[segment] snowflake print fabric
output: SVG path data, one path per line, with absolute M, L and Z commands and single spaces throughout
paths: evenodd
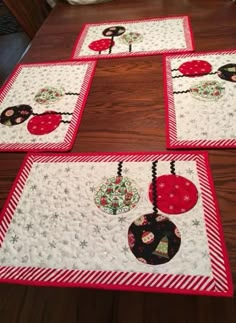
M 93 24 L 86 24 L 76 42 L 72 55 L 72 59 L 104 58 L 150 55 L 153 55 L 165 53 L 192 51 L 193 49 L 191 30 L 188 16 L 180 16 L 178 17 L 171 17 L 142 20 L 112 22 Z M 106 43 L 104 37 L 108 38 Z
M 86 287 L 164 292 L 188 293 L 227 296 L 232 295 L 232 288 L 227 257 L 224 250 L 224 243 L 210 175 L 207 153 L 189 152 L 178 153 L 104 154 L 28 154 L 1 214 L 0 265 L 0 278 L 1 282 L 61 286 Z M 156 172 L 156 179 L 161 178 L 175 169 L 182 176 L 184 184 L 192 183 L 199 193 L 196 204 L 187 212 L 170 216 L 158 210 L 158 214 L 154 214 L 148 192 L 151 181 Z M 115 196 L 119 199 L 116 205 L 111 202 Z M 101 194 L 95 204 L 96 194 Z M 110 177 L 118 173 L 123 175 Z M 103 184 L 97 189 L 99 182 Z M 219 265 L 222 271 L 219 275 Z M 105 205 L 108 209 L 102 210 Z
M 167 141 L 167 148 L 236 148 L 236 112 L 235 108 L 236 96 L 235 85 L 236 75 L 236 50 L 229 51 L 207 52 L 193 54 L 184 54 L 167 56 L 164 58 L 165 72 L 166 101 Z
M 19 64 L 0 91 L 0 151 L 67 151 L 72 147 L 82 115 L 85 103 L 95 67 L 96 62 L 81 62 L 66 61 L 62 62 L 32 64 Z

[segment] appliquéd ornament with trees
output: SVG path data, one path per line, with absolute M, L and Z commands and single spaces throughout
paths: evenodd
M 103 184 L 99 186 L 95 193 L 94 200 L 97 207 L 102 211 L 106 213 L 115 215 L 128 212 L 132 210 L 137 204 L 139 202 L 140 196 L 135 182 L 127 177 L 122 177 L 122 162 L 120 162 L 118 166 L 118 170 L 117 175 L 107 179 Z
M 174 223 L 167 217 L 158 213 L 158 206 L 156 197 L 158 193 L 158 189 L 155 184 L 156 182 L 156 173 L 157 161 L 154 161 L 152 168 L 152 196 L 154 197 L 152 201 L 153 207 L 153 213 L 142 215 L 131 224 L 128 230 L 128 244 L 131 251 L 139 262 L 150 265 L 159 265 L 170 261 L 176 254 L 179 250 L 181 243 L 181 236 L 180 232 Z
M 123 44 L 128 45 L 129 51 L 130 52 L 132 52 L 132 45 L 135 43 L 142 42 L 143 40 L 143 35 L 137 32 L 128 32 L 124 34 L 119 38 L 119 42 Z

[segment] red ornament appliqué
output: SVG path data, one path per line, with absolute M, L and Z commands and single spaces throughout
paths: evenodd
M 170 174 L 171 175 L 163 175 L 156 178 L 157 199 L 157 203 L 158 209 L 167 214 L 179 214 L 187 212 L 193 208 L 197 202 L 198 198 L 198 192 L 196 187 L 191 181 L 184 177 Z M 152 184 L 150 184 L 149 189 L 149 198 L 152 203 L 153 201 L 153 191 Z
M 29 132 L 34 135 L 42 135 L 50 133 L 56 129 L 59 126 L 62 119 L 61 115 L 53 111 L 49 111 L 44 113 L 41 115 L 35 116 L 29 120 L 27 127 Z
M 179 70 L 183 75 L 191 77 L 198 76 L 206 75 L 212 71 L 212 67 L 211 64 L 206 61 L 202 60 L 193 60 L 184 63 L 180 65 Z

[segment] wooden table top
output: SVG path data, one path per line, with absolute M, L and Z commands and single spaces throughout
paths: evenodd
M 76 140 L 72 152 L 155 151 L 166 151 L 165 141 L 164 98 L 163 91 L 162 56 L 99 60 Z M 65 289 L 16 286 L 1 284 L 0 289 L 0 314 L 2 323 L 19 322 L 25 323 L 30 322 L 107 323 L 175 322 L 232 323 L 236 321 L 236 300 L 210 297 L 205 297 L 107 291 L 96 291 L 81 289 Z M 21 62 L 39 62 L 69 59 L 73 46 L 83 23 L 104 22 L 108 20 L 122 20 L 148 18 L 163 16 L 188 14 L 191 19 L 196 51 L 236 49 L 236 6 L 233 2 L 226 0 L 207 1 L 203 0 L 158 0 L 116 0 L 105 4 L 85 6 L 71 6 L 60 2 L 49 16 L 34 39 L 30 48 Z M 234 285 L 236 289 L 236 166 L 236 150 L 226 149 L 209 151 L 210 162 L 223 224 L 223 229 L 229 256 Z M 24 157 L 25 153 L 0 153 L 0 209 L 1 209 Z

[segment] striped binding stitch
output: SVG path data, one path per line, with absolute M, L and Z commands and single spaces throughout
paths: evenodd
M 95 69 L 96 62 L 92 61 L 83 62 L 67 61 L 62 62 L 58 62 L 30 64 L 21 64 L 17 66 L 11 77 L 7 82 L 0 92 L 0 104 L 8 93 L 23 68 L 37 67 L 55 65 L 82 65 L 86 64 L 88 66 L 86 72 L 83 83 L 81 87 L 80 94 L 77 99 L 71 121 L 69 125 L 63 142 L 55 143 L 30 143 L 26 144 L 22 143 L 0 143 L 0 151 L 60 151 L 65 151 L 70 150 L 72 146 L 75 139 L 76 135 L 82 116 L 83 111 Z
M 119 58 L 131 56 L 150 56 L 154 55 L 168 53 L 185 52 L 193 51 L 193 39 L 190 25 L 189 16 L 177 16 L 175 17 L 167 17 L 151 19 L 141 20 L 120 21 L 92 24 L 85 24 L 80 34 L 77 39 L 72 55 L 71 59 L 78 59 L 85 60 L 92 59 L 115 58 Z M 80 51 L 82 47 L 88 31 L 90 26 L 98 26 L 110 24 L 124 24 L 129 23 L 129 24 L 147 21 L 154 21 L 169 20 L 172 19 L 183 19 L 183 26 L 185 37 L 186 44 L 186 48 L 182 49 L 167 49 L 151 51 L 134 52 L 114 54 L 91 55 L 86 55 L 80 56 Z
M 85 154 L 28 154 L 16 179 L 10 194 L 1 213 L 0 242 L 2 244 L 15 210 L 19 201 L 25 184 L 31 170 L 32 165 L 36 163 L 54 163 L 58 162 L 62 163 L 77 162 L 119 162 L 122 158 L 122 161 L 127 162 L 156 161 L 154 160 L 163 161 L 195 161 L 200 183 L 208 242 L 209 252 L 212 271 L 211 277 L 203 276 L 161 274 L 134 272 L 103 271 L 83 270 L 64 270 L 48 268 L 43 268 L 27 267 L 22 268 L 14 267 L 0 267 L 0 281 L 5 282 L 24 284 L 63 286 L 78 286 L 82 287 L 145 291 L 174 293 L 191 294 L 198 294 L 222 296 L 232 296 L 232 284 L 227 256 L 223 238 L 223 234 L 214 193 L 214 188 L 209 169 L 207 153 L 196 153 L 186 152 L 176 153 L 168 152 L 166 153 L 147 153 Z
M 166 79 L 165 81 L 166 101 L 166 120 L 168 125 L 167 134 L 168 141 L 167 146 L 169 148 L 236 148 L 236 139 L 227 139 L 209 140 L 205 139 L 191 140 L 178 140 L 177 132 L 176 119 L 175 109 L 174 102 L 173 87 L 171 67 L 171 59 L 193 57 L 191 58 L 207 55 L 207 56 L 219 54 L 222 55 L 232 54 L 236 54 L 236 50 L 228 50 L 226 51 L 220 51 L 196 53 L 178 54 L 164 57 L 165 70 L 164 71 Z

